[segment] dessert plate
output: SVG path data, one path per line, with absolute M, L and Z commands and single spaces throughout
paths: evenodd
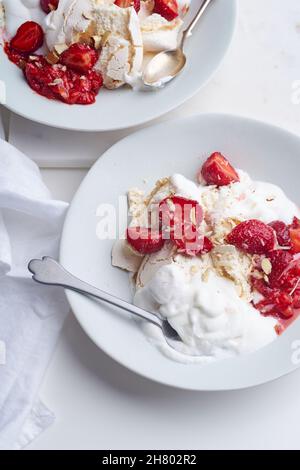
M 24 80 L 22 74 L 18 68 L 8 60 L 1 46 L 0 49 L 0 80 L 4 82 L 6 87 L 6 107 L 18 114 L 31 120 L 44 124 L 55 127 L 81 131 L 105 131 L 126 128 L 147 122 L 172 110 L 190 98 L 209 80 L 220 64 L 230 44 L 235 27 L 237 12 L 237 0 L 215 0 L 206 12 L 186 46 L 186 54 L 188 58 L 188 63 L 184 72 L 175 80 L 162 90 L 149 92 L 136 92 L 128 88 L 124 88 L 112 91 L 101 89 L 95 104 L 89 106 L 67 105 L 41 97 L 31 90 Z M 199 3 L 195 0 L 192 4 L 188 20 L 196 13 Z
M 128 274 L 111 266 L 111 256 L 112 240 L 99 241 L 95 230 L 100 219 L 96 214 L 100 203 L 113 204 L 118 211 L 120 195 L 125 195 L 130 187 L 152 188 L 157 179 L 178 172 L 193 180 L 197 170 L 208 154 L 218 150 L 229 156 L 233 165 L 250 173 L 254 179 L 272 182 L 281 186 L 293 201 L 299 200 L 298 177 L 300 169 L 300 138 L 276 127 L 244 118 L 222 115 L 206 115 L 202 114 L 188 119 L 174 121 L 151 127 L 138 132 L 117 143 L 98 160 L 84 180 L 75 197 L 67 215 L 61 243 L 61 263 L 74 274 L 102 289 L 130 301 L 131 295 Z M 83 328 L 96 344 L 114 359 L 135 372 L 156 381 L 180 388 L 196 390 L 224 390 L 245 388 L 273 380 L 296 369 L 300 364 L 300 320 L 296 321 L 286 332 L 270 345 L 253 354 L 205 365 L 175 363 L 168 359 L 149 343 L 137 323 L 123 313 L 72 292 L 66 293 L 75 314 Z

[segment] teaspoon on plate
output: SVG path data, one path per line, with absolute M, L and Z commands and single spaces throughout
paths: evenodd
M 97 288 L 81 280 L 70 273 L 51 257 L 46 256 L 41 259 L 34 259 L 29 262 L 28 267 L 29 271 L 33 274 L 32 279 L 40 284 L 57 286 L 77 292 L 83 295 L 93 297 L 119 308 L 153 324 L 157 326 L 161 329 L 165 339 L 169 346 L 178 351 L 177 345 L 183 344 L 180 337 L 167 320 L 163 318 L 158 314 L 152 313 L 129 303 Z
M 168 50 L 161 52 L 154 56 L 147 65 L 143 73 L 142 79 L 145 85 L 149 87 L 153 87 L 162 86 L 172 80 L 184 69 L 187 60 L 183 50 L 187 38 L 191 36 L 194 28 L 202 16 L 212 0 L 204 0 L 201 5 L 197 14 L 187 29 L 183 33 L 179 48 L 172 50 Z

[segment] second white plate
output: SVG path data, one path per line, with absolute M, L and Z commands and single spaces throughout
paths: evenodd
M 217 149 L 229 156 L 234 165 L 249 172 L 254 179 L 265 180 L 280 185 L 294 201 L 299 201 L 300 138 L 272 126 L 243 118 L 220 115 L 200 115 L 189 119 L 174 121 L 151 127 L 134 134 L 116 144 L 98 160 L 82 184 L 73 201 L 66 220 L 61 245 L 61 261 L 64 266 L 80 278 L 131 302 L 128 274 L 111 266 L 111 256 L 112 240 L 100 241 L 96 235 L 97 218 L 96 211 L 99 203 L 109 203 L 118 209 L 119 195 L 125 195 L 130 187 L 152 188 L 157 179 L 179 172 L 192 179 L 204 158 Z M 99 347 L 116 360 L 128 368 L 155 381 L 181 388 L 197 390 L 223 390 L 244 388 L 270 381 L 296 369 L 300 364 L 300 320 L 296 321 L 283 335 L 267 347 L 254 354 L 206 365 L 185 365 L 173 362 L 162 355 L 154 346 L 149 343 L 135 321 L 122 312 L 69 291 L 68 298 L 76 316 L 85 331 Z

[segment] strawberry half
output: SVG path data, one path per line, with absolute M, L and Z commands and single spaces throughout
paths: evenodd
M 254 219 L 239 223 L 227 237 L 227 242 L 235 246 L 239 249 L 249 254 L 266 254 L 273 250 L 274 250 L 276 242 L 275 232 L 270 226 L 258 220 Z
M 90 46 L 85 44 L 76 43 L 71 45 L 68 49 L 63 52 L 60 57 L 60 62 L 76 72 L 84 74 L 91 70 L 96 63 L 98 59 L 98 52 Z
M 43 11 L 47 14 L 57 9 L 59 2 L 59 0 L 40 0 L 40 5 Z
M 37 22 L 29 21 L 22 24 L 18 29 L 16 35 L 11 39 L 10 44 L 11 48 L 23 53 L 32 53 L 39 49 L 42 46 L 44 38 L 44 33 L 41 27 Z
M 154 11 L 154 13 L 160 14 L 163 17 L 169 21 L 171 21 L 177 17 L 178 17 L 179 13 L 179 9 L 177 0 L 155 0 Z
M 160 251 L 164 244 L 164 241 L 161 232 L 150 228 L 136 227 L 131 227 L 127 229 L 127 240 L 131 247 L 139 253 L 145 255 L 154 253 Z
M 165 199 L 159 204 L 159 215 L 160 223 L 164 232 L 169 235 L 170 239 L 176 244 L 179 252 L 191 256 L 195 256 L 203 250 L 204 238 L 199 231 L 199 227 L 203 219 L 203 212 L 202 208 L 197 201 L 188 199 L 178 196 L 173 196 Z
M 199 226 L 203 219 L 203 211 L 200 205 L 197 201 L 178 196 L 173 196 L 163 199 L 159 205 L 159 215 L 161 224 L 173 230 L 180 227 L 184 224 L 186 225 L 191 224 L 195 226 Z
M 236 171 L 231 165 L 227 159 L 219 152 L 215 152 L 208 158 L 202 167 L 198 175 L 198 179 L 201 183 L 201 179 L 203 178 L 207 184 L 212 185 L 221 186 L 225 186 L 235 182 L 239 182 L 240 180 L 239 176 Z
M 139 12 L 141 5 L 140 0 L 115 0 L 114 4 L 122 8 L 126 8 L 133 7 L 135 8 L 136 12 Z

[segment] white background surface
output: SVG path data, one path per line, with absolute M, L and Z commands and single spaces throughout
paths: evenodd
M 179 391 L 155 384 L 139 377 L 119 366 L 95 347 L 82 331 L 71 315 L 67 321 L 42 387 L 42 398 L 57 415 L 57 422 L 32 445 L 30 449 L 133 449 L 141 448 L 156 449 L 300 449 L 299 427 L 300 417 L 300 370 L 295 373 L 276 382 L 250 390 L 212 394 Z M 292 104 L 292 83 L 300 78 L 300 0 L 239 0 L 240 6 L 239 22 L 232 48 L 223 65 L 211 83 L 192 100 L 163 119 L 192 114 L 196 112 L 218 111 L 245 115 L 277 124 L 300 134 L 300 105 Z M 49 169 L 41 171 L 55 198 L 70 200 L 86 170 L 80 169 Z M 27 138 L 18 139 L 17 146 L 29 155 L 40 153 L 48 143 L 46 129 L 41 133 L 33 123 L 26 127 Z M 99 135 L 99 156 L 112 138 L 118 140 L 119 132 L 112 136 Z M 17 118 L 17 125 L 12 121 L 11 133 L 15 142 L 14 128 L 25 129 Z M 86 162 L 91 161 L 93 157 L 86 148 Z M 39 143 L 32 139 L 33 134 L 39 136 Z

